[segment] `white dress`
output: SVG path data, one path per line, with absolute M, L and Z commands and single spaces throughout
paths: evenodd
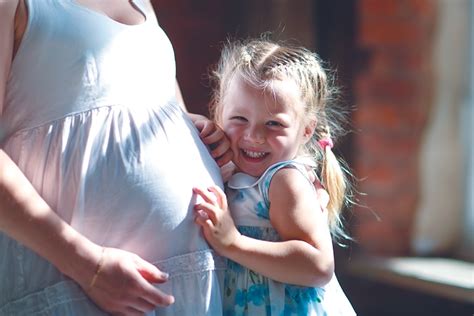
M 224 283 L 224 316 L 301 316 L 354 316 L 355 312 L 334 275 L 329 283 L 322 287 L 306 287 L 278 282 L 253 271 L 229 259 L 225 274 Z M 294 168 L 307 178 L 307 171 L 303 160 L 291 160 L 279 162 L 271 166 L 258 178 L 243 173 L 236 173 L 229 179 L 226 191 L 230 210 L 235 223 L 238 229 L 243 235 L 262 240 L 273 241 L 281 240 L 277 232 L 271 225 L 269 210 L 270 205 L 268 193 L 272 178 L 276 172 L 283 168 Z M 308 178 L 308 185 L 314 186 Z M 319 213 L 322 209 L 315 209 Z
M 220 284 L 223 260 L 211 251 L 193 220 L 193 186 L 223 185 L 219 169 L 201 141 L 194 126 L 175 101 L 175 62 L 171 44 L 153 16 L 148 14 L 139 0 L 134 4 L 146 17 L 146 21 L 138 25 L 125 25 L 78 4 L 73 0 L 26 0 L 29 15 L 26 32 L 12 65 L 7 85 L 6 101 L 0 123 L 3 133 L 2 148 L 15 161 L 47 203 L 66 221 L 86 237 L 103 246 L 121 248 L 135 253 L 170 274 L 170 280 L 159 287 L 175 296 L 177 302 L 170 307 L 158 309 L 149 315 L 218 315 L 222 313 Z M 62 274 L 49 263 L 22 245 L 0 233 L 0 315 L 103 315 L 74 282 Z

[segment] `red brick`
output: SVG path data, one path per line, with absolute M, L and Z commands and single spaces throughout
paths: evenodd
M 419 45 L 423 43 L 425 39 L 425 32 L 423 24 L 415 19 L 399 19 L 367 18 L 360 21 L 359 26 L 359 44 L 363 46 L 390 47 L 396 47 L 400 48 Z
M 367 105 L 362 107 L 358 109 L 353 113 L 353 117 L 354 125 L 360 127 L 366 127 L 375 124 L 378 126 L 382 126 L 385 128 L 392 129 L 400 124 L 400 111 L 397 107 L 389 105 L 381 104 L 374 104 L 374 106 Z
M 423 106 L 418 103 L 411 105 L 401 103 L 368 101 L 360 104 L 353 113 L 353 124 L 360 133 L 356 137 L 360 137 L 362 142 L 358 145 L 370 145 L 367 141 L 366 137 L 378 138 L 372 140 L 371 143 L 377 142 L 378 144 L 390 147 L 394 142 L 398 141 L 397 134 L 400 141 L 405 141 L 405 135 L 409 133 L 410 138 L 415 140 L 420 137 L 428 114 Z M 391 135 L 390 139 L 385 143 L 379 138 L 385 135 Z M 417 143 L 409 140 L 408 145 L 416 145 Z M 400 149 L 397 145 L 395 149 Z M 413 149 L 413 147 L 408 148 Z
M 384 16 L 391 16 L 396 15 L 400 10 L 400 0 L 360 0 L 359 3 L 359 12 L 363 18 L 368 17 L 377 16 L 375 17 Z
M 432 51 L 437 2 L 430 0 L 399 0 L 395 1 L 359 0 L 359 36 L 356 40 L 358 47 L 366 53 L 364 63 L 355 80 L 354 85 L 357 108 L 353 115 L 354 125 L 356 132 L 353 139 L 354 157 L 352 165 L 356 177 L 364 179 L 356 184 L 356 189 L 366 194 L 359 197 L 360 205 L 353 209 L 354 224 L 352 230 L 361 248 L 375 254 L 398 255 L 406 255 L 410 253 L 410 243 L 419 197 L 419 150 L 433 95 Z M 380 217 L 379 222 L 373 213 Z
M 395 49 L 381 48 L 374 50 L 373 54 L 368 66 L 371 74 L 379 77 L 388 76 L 400 75 L 413 77 L 424 76 L 424 73 L 431 68 L 432 64 L 430 55 L 420 47 L 409 47 L 411 48 Z
M 400 175 L 395 175 L 391 177 L 389 172 L 388 174 L 376 175 L 373 173 L 364 173 L 365 183 L 357 185 L 357 192 L 365 193 L 366 195 L 361 205 L 377 212 L 377 214 L 381 214 L 389 210 L 396 210 L 397 214 L 401 214 L 405 212 L 413 213 L 413 203 L 418 197 L 416 192 L 418 191 L 417 181 L 413 182 L 409 182 Z M 390 180 L 387 181 L 377 181 L 383 177 Z M 402 172 L 400 173 L 411 174 L 408 172 Z M 357 172 L 357 176 L 362 175 Z M 379 179 L 374 178 L 378 175 Z M 389 171 L 393 173 L 397 171 Z
M 420 92 L 420 82 L 409 78 L 391 77 L 371 77 L 369 80 L 370 90 L 369 95 L 375 100 L 380 101 L 397 103 L 403 106 L 403 104 L 413 104 L 413 101 L 416 100 Z
M 408 0 L 403 2 L 401 6 L 401 10 L 406 14 L 417 18 L 434 19 L 436 12 L 437 5 L 438 1 L 428 0 Z
M 407 255 L 410 250 L 410 246 L 408 238 L 401 235 L 399 231 L 393 227 L 387 222 L 373 222 L 375 223 L 366 224 L 355 227 L 355 238 L 359 246 L 363 249 L 375 254 L 396 256 Z

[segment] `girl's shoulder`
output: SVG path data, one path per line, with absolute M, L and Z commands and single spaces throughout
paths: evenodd
M 292 191 L 297 188 L 304 187 L 309 187 L 314 191 L 313 181 L 314 177 L 311 176 L 312 171 L 315 167 L 315 163 L 308 159 L 301 158 L 279 162 L 269 167 L 259 179 L 259 189 L 267 205 L 269 205 L 270 201 L 269 195 L 270 187 L 278 191 L 287 192 Z
M 294 169 L 298 171 L 303 175 L 309 179 L 309 172 L 315 168 L 316 166 L 312 160 L 303 158 L 299 158 L 295 159 L 289 160 L 279 162 L 272 165 L 265 171 L 261 178 L 272 178 L 278 172 L 284 169 Z

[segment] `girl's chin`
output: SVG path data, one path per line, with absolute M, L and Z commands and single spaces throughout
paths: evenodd
M 262 165 L 254 166 L 249 165 L 244 163 L 245 164 L 239 164 L 238 168 L 240 172 L 242 172 L 252 176 L 257 177 L 261 176 L 266 169 L 266 167 Z
M 240 154 L 238 158 L 239 163 L 238 164 L 238 168 L 243 172 L 250 175 L 255 177 L 259 177 L 269 166 L 270 155 L 266 155 L 263 157 L 256 158 L 254 157 L 250 157 L 246 155 Z

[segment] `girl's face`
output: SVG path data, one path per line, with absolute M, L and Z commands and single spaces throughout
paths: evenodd
M 236 75 L 231 83 L 223 101 L 222 118 L 222 126 L 230 141 L 234 156 L 233 161 L 241 171 L 258 178 L 271 165 L 278 162 L 295 158 L 302 145 L 311 138 L 313 130 L 310 126 L 304 126 L 304 105 L 300 98 L 296 84 L 291 80 L 272 80 L 272 89 L 263 91 L 252 86 Z

